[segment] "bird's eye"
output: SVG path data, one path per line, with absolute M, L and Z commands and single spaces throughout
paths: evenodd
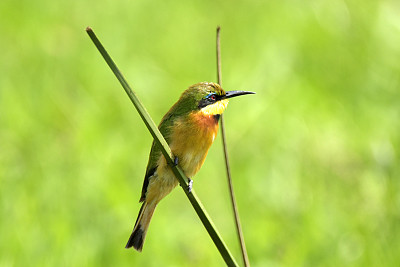
M 216 99 L 216 98 L 215 94 L 211 94 L 210 96 L 209 94 L 209 99 L 213 100 L 214 102 Z

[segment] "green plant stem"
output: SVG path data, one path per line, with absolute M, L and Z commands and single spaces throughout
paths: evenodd
M 149 114 L 130 87 L 120 71 L 98 39 L 93 31 L 90 27 L 86 27 L 86 31 L 93 42 L 113 72 L 121 84 L 130 99 L 156 142 L 160 147 L 165 158 L 174 173 L 196 212 L 227 265 L 230 266 L 238 266 L 238 265 L 221 237 L 206 211 L 193 190 L 189 193 L 188 189 L 187 178 L 180 167 L 174 164 L 172 153 L 167 143 L 151 118 Z
M 239 240 L 243 262 L 246 267 L 250 266 L 250 263 L 248 257 L 244 239 L 241 226 L 240 219 L 235 198 L 233 186 L 230 169 L 228 154 L 226 141 L 223 115 L 221 115 L 220 122 L 222 142 L 224 154 L 226 170 L 229 189 L 232 206 L 236 227 L 237 233 Z M 220 38 L 220 28 L 218 25 L 217 30 L 217 45 L 216 43 L 217 49 L 217 71 L 218 83 L 222 88 L 222 82 L 221 61 Z

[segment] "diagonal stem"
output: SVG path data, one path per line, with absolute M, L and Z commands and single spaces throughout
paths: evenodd
M 189 194 L 187 182 L 187 178 L 180 167 L 174 164 L 174 158 L 172 157 L 172 153 L 167 143 L 148 113 L 136 95 L 132 90 L 120 71 L 98 39 L 93 31 L 90 27 L 86 27 L 86 31 L 93 42 L 113 72 L 119 81 L 141 117 L 154 139 L 160 147 L 162 152 L 173 172 L 174 173 L 196 212 L 220 253 L 224 260 L 227 266 L 239 266 L 236 262 L 216 228 L 193 189 Z
M 241 226 L 236 202 L 234 192 L 229 163 L 225 133 L 225 129 L 224 124 L 223 115 L 221 115 L 220 122 L 222 141 L 225 161 L 227 177 L 232 206 L 234 215 L 237 232 L 241 249 L 241 252 L 244 264 L 246 267 L 250 266 L 244 239 Z M 217 30 L 217 69 L 218 83 L 222 88 L 221 67 L 221 63 L 220 40 L 220 28 L 218 25 Z

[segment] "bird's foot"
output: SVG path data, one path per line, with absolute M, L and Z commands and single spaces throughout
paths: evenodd
M 173 162 L 174 166 L 177 166 L 179 161 L 178 157 L 176 156 L 175 156 L 174 160 L 174 164 Z
M 193 180 L 189 178 L 188 179 L 188 192 L 191 193 L 193 185 Z

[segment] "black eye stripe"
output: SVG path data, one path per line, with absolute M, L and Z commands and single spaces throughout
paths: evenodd
M 211 93 L 209 94 L 204 98 L 211 101 L 216 101 L 218 99 L 218 95 L 214 93 Z
M 213 96 L 215 96 L 215 94 L 214 93 L 210 93 L 204 98 L 209 99 Z
M 220 100 L 225 96 L 223 95 L 219 95 L 216 93 L 210 93 L 207 95 L 199 102 L 198 107 L 201 108 L 205 107 L 205 106 L 213 104 Z

